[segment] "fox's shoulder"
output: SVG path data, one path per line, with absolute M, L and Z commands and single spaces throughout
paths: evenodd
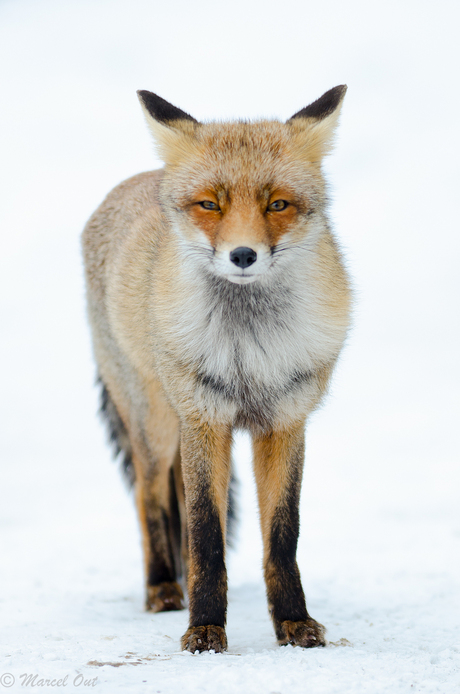
M 159 187 L 163 174 L 163 169 L 159 169 L 138 174 L 127 179 L 113 188 L 96 211 L 90 221 L 98 217 L 116 217 L 118 219 L 123 218 L 123 225 L 140 216 L 146 209 L 159 207 L 159 200 L 158 195 Z
M 88 221 L 82 236 L 83 251 L 88 274 L 94 277 L 101 275 L 102 267 L 109 269 L 119 255 L 124 253 L 125 245 L 139 244 L 144 237 L 154 240 L 159 236 L 163 223 L 158 194 L 159 187 L 163 174 L 163 169 L 141 173 L 127 179 L 112 189 Z
M 137 194 L 146 195 L 149 199 L 157 197 L 158 192 L 158 188 L 163 175 L 163 169 L 158 169 L 156 170 L 143 172 L 126 179 L 119 184 L 111 191 L 107 197 L 118 196 L 128 196 L 132 194 Z

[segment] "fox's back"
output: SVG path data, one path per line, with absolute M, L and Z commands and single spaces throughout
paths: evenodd
M 82 236 L 86 273 L 90 291 L 89 296 L 90 300 L 93 292 L 101 292 L 101 297 L 105 295 L 118 254 L 123 254 L 122 244 L 126 241 L 127 236 L 132 236 L 143 225 L 148 228 L 151 242 L 155 243 L 161 227 L 161 215 L 159 205 L 158 189 L 162 174 L 161 169 L 136 175 L 122 182 L 110 192 L 88 221 Z

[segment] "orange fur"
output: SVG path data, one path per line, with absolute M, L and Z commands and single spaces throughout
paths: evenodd
M 292 470 L 291 454 L 302 443 L 305 423 L 302 421 L 284 431 L 253 437 L 253 448 L 254 470 L 257 487 L 258 499 L 265 556 L 267 555 L 269 546 L 269 539 L 273 516 L 276 509 L 283 500 Z
M 225 649 L 226 581 L 225 552 L 232 431 L 244 427 L 252 433 L 264 550 L 265 572 L 269 602 L 279 642 L 308 646 L 324 644 L 323 628 L 308 616 L 295 557 L 298 528 L 298 499 L 302 474 L 304 421 L 322 399 L 347 332 L 351 302 L 347 276 L 327 220 L 327 201 L 321 162 L 330 149 L 345 89 L 338 86 L 285 123 L 270 121 L 201 124 L 150 92 L 140 92 L 141 104 L 166 168 L 141 174 L 117 186 L 90 219 L 83 234 L 89 315 L 99 373 L 108 396 L 119 444 L 134 466 L 136 499 L 144 546 L 147 604 L 153 610 L 180 608 L 179 567 L 188 572 L 190 627 L 182 641 L 184 649 Z

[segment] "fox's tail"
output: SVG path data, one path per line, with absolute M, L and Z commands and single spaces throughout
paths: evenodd
M 115 459 L 121 454 L 121 466 L 123 475 L 130 489 L 133 485 L 135 480 L 135 474 L 132 459 L 132 450 L 128 433 L 105 384 L 99 375 L 97 381 L 101 387 L 99 412 L 102 418 L 106 423 L 108 429 L 109 441 L 113 446 Z
M 97 382 L 101 388 L 99 413 L 107 425 L 109 440 L 112 445 L 115 459 L 120 456 L 122 473 L 130 489 L 134 486 L 135 479 L 135 472 L 132 460 L 132 450 L 128 433 L 106 386 L 99 375 Z M 237 519 L 238 519 L 236 498 L 238 487 L 238 482 L 232 469 L 229 493 L 227 524 L 227 542 L 230 546 L 234 546 L 235 542 Z M 171 506 L 171 519 L 175 537 L 175 545 L 180 547 L 180 517 L 173 471 L 171 470 L 170 500 Z

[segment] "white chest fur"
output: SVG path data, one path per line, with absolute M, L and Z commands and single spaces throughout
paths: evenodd
M 289 281 L 276 281 L 269 284 L 257 283 L 240 286 L 210 275 L 195 278 L 193 291 L 188 292 L 176 313 L 171 327 L 183 358 L 196 369 L 199 379 L 196 390 L 196 400 L 203 409 L 216 411 L 224 406 L 229 415 L 245 408 L 270 410 L 274 414 L 281 401 L 306 396 L 311 387 L 308 381 L 317 368 L 335 359 L 340 349 L 343 338 L 333 334 L 318 297 L 305 280 L 291 275 Z

